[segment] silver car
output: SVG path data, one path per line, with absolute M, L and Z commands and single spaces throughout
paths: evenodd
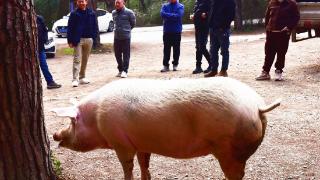
M 50 58 L 55 57 L 56 51 L 56 44 L 54 38 L 54 34 L 52 32 L 48 32 L 48 40 L 45 44 L 45 53 L 48 58 Z

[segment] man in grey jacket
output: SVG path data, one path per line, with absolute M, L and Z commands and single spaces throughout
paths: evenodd
M 136 18 L 132 10 L 129 9 L 125 7 L 125 3 L 124 0 L 116 0 L 115 3 L 115 7 L 116 9 L 112 11 L 112 14 L 115 25 L 114 36 L 114 49 L 116 60 L 117 60 L 119 73 L 118 73 L 117 77 L 126 78 L 127 76 L 129 66 L 130 54 L 131 32 L 131 31 L 134 27 L 136 23 Z

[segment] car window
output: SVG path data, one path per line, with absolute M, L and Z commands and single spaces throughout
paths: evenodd
M 96 13 L 98 17 L 101 16 L 102 16 L 106 14 L 106 11 L 98 10 L 97 9 Z

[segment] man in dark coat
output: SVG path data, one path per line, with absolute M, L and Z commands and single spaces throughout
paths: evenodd
M 61 86 L 61 85 L 56 83 L 53 79 L 53 78 L 49 70 L 46 60 L 45 48 L 45 44 L 48 40 L 48 31 L 46 26 L 44 22 L 44 20 L 42 16 L 37 15 L 37 19 L 36 20 L 37 24 L 38 36 L 38 52 L 40 67 L 44 77 L 47 83 L 47 89 L 51 89 L 60 88 Z
M 234 19 L 235 15 L 235 4 L 234 0 L 212 0 L 210 14 L 209 18 L 210 36 L 210 43 L 211 65 L 211 72 L 205 74 L 205 77 L 212 77 L 217 75 L 224 76 L 228 76 L 227 72 L 229 64 L 229 49 L 230 41 L 229 39 L 231 31 L 230 32 L 231 23 Z M 219 57 L 219 48 L 222 56 L 222 65 L 221 70 L 218 75 Z
M 271 0 L 268 5 L 266 12 L 265 21 L 266 32 L 265 55 L 265 59 L 262 72 L 255 80 L 270 80 L 271 78 L 269 72 L 273 63 L 276 53 L 277 55 L 277 59 L 275 65 L 276 70 L 275 71 L 275 81 L 282 81 L 283 79 L 282 73 L 285 65 L 285 56 L 287 52 L 289 44 L 290 36 L 292 30 L 297 24 L 300 18 L 300 14 L 296 2 L 293 0 Z
M 210 0 L 196 0 L 193 13 L 190 17 L 191 20 L 193 20 L 195 27 L 196 50 L 196 67 L 194 71 L 193 70 L 193 74 L 197 74 L 203 72 L 201 65 L 202 63 L 202 58 L 203 56 L 207 59 L 209 66 L 204 72 L 207 73 L 209 72 L 211 68 L 210 63 L 210 55 L 206 47 L 208 41 L 209 27 L 208 20 L 210 8 Z

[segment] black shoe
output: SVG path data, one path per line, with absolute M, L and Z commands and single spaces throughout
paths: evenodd
M 47 85 L 47 89 L 54 89 L 62 87 L 60 86 L 62 85 L 55 83 L 57 82 L 52 81 L 54 82 L 52 82 Z
M 202 68 L 201 67 L 197 67 L 192 73 L 193 74 L 198 74 L 203 72 Z
M 207 69 L 202 72 L 207 73 L 208 73 L 212 70 L 211 69 L 209 66 Z
M 167 66 L 163 66 L 163 70 L 162 68 L 160 72 L 164 73 L 162 72 L 166 72 L 170 71 L 169 67 Z
M 205 78 L 209 77 L 213 77 L 217 75 L 218 74 L 217 71 L 212 71 L 204 75 Z

